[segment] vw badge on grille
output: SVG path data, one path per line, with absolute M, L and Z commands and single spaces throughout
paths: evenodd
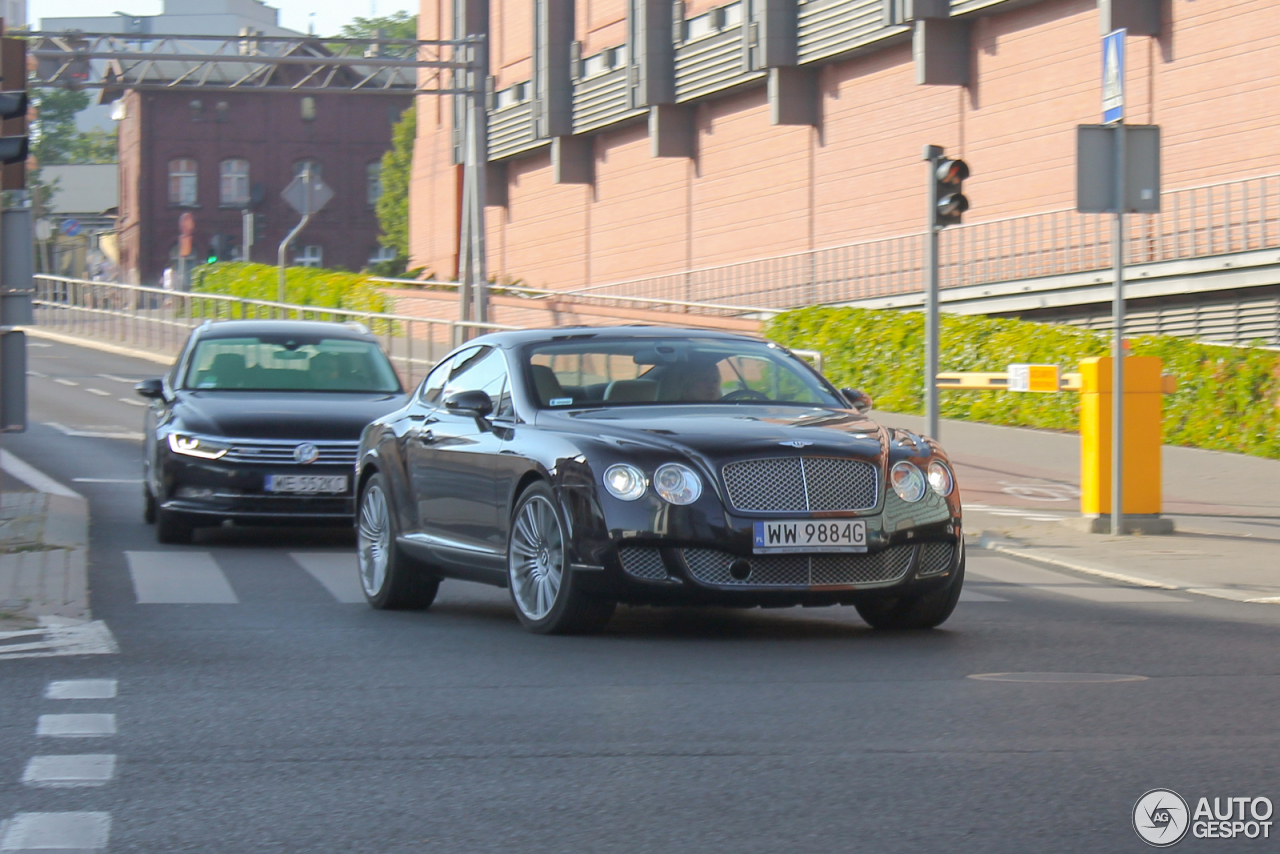
M 302 443 L 295 447 L 293 454 L 295 460 L 301 464 L 309 464 L 314 462 L 319 456 L 319 449 L 314 445 L 310 443 Z
M 781 445 L 796 448 L 798 449 L 806 447 L 813 444 L 813 441 L 801 440 L 787 440 L 778 442 Z

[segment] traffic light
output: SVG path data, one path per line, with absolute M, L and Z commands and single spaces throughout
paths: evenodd
M 232 242 L 226 234 L 216 234 L 211 237 L 209 244 L 207 263 L 212 264 L 230 260 L 230 251 Z
M 254 233 L 254 243 L 261 242 L 266 239 L 267 227 L 267 218 L 265 213 L 261 212 L 255 212 L 253 221 Z
M 938 228 L 960 223 L 964 212 L 969 208 L 968 200 L 961 192 L 963 181 L 969 177 L 970 173 L 965 161 L 939 156 L 934 165 L 934 197 L 933 224 Z
M 26 123 L 28 108 L 28 94 L 26 90 L 26 47 L 24 39 L 4 38 L 0 40 L 0 75 L 4 91 L 0 91 L 0 161 L 3 165 L 3 189 L 23 189 L 25 185 L 25 163 L 28 157 L 29 144 Z

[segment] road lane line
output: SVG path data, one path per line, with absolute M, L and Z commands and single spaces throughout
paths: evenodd
M 136 380 L 103 373 L 104 374 L 97 374 L 98 377 L 125 384 L 136 384 L 140 380 Z
M 95 395 L 104 397 L 111 396 L 111 392 L 106 391 L 90 387 L 86 387 L 85 390 L 90 393 Z
M 959 601 L 973 603 L 1005 603 L 1010 600 L 976 591 L 967 587 L 962 589 Z
M 143 481 L 137 478 L 96 478 L 78 477 L 71 480 L 76 483 L 109 484 L 119 484 L 140 485 Z
M 30 377 L 43 378 L 48 378 L 47 374 L 37 371 L 28 370 L 26 374 Z
M 20 812 L 9 822 L 0 843 L 0 852 L 57 851 L 93 852 L 107 849 L 112 815 L 107 812 Z
M 362 603 L 366 601 L 358 578 L 356 557 L 353 553 L 315 552 L 291 552 L 290 556 L 333 595 L 336 600 L 343 603 Z
M 62 378 L 54 378 L 53 381 L 59 384 L 70 387 L 79 387 L 80 384 L 76 382 Z
M 225 575 L 208 552 L 174 551 L 125 551 L 138 603 L 143 604 L 235 604 L 239 602 Z
M 141 407 L 146 407 L 147 404 L 141 401 L 133 399 L 125 398 L 117 398 L 121 402 L 132 406 Z
M 6 450 L 0 450 L 0 468 L 6 473 L 20 480 L 37 491 L 83 500 L 83 496 L 58 482 L 12 454 Z
M 32 757 L 27 764 L 22 780 L 24 785 L 40 788 L 67 788 L 103 786 L 114 777 L 117 757 L 113 754 L 75 754 L 71 755 L 45 755 Z
M 131 431 L 115 425 L 106 425 L 99 427 L 92 427 L 81 429 L 69 427 L 57 422 L 42 422 L 46 425 L 68 436 L 73 437 L 119 439 L 138 441 L 142 441 L 145 436 L 140 432 Z
M 966 571 L 971 575 L 982 580 L 1005 584 L 1030 586 L 1035 585 L 1065 586 L 1067 585 L 1098 586 L 1095 582 L 1074 577 L 1042 568 L 1024 565 L 1008 561 L 994 562 L 985 560 L 980 567 L 971 567 Z
M 91 738 L 112 736 L 116 734 L 116 719 L 114 714 L 45 714 L 38 717 L 36 735 L 42 737 L 79 738 Z
M 1097 603 L 1152 603 L 1156 602 L 1175 603 L 1186 603 L 1192 600 L 1142 588 L 1099 586 L 1080 586 L 1032 585 L 1033 589 L 1070 596 Z
M 81 680 L 61 680 L 49 682 L 45 689 L 44 698 L 54 700 L 87 699 L 109 699 L 117 697 L 118 683 L 116 679 L 83 679 Z

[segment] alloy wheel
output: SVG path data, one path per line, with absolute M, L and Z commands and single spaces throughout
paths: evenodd
M 381 591 L 386 578 L 390 547 L 390 521 L 386 498 L 380 486 L 375 483 L 367 489 L 363 496 L 358 527 L 358 559 L 361 584 L 365 593 L 372 598 Z
M 544 618 L 554 606 L 563 580 L 564 540 L 559 520 L 551 503 L 542 495 L 534 495 L 524 504 L 514 522 L 509 559 L 509 572 L 514 600 L 526 618 L 537 621 Z

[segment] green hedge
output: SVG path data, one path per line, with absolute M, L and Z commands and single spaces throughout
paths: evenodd
M 1165 397 L 1164 442 L 1280 459 L 1280 353 L 1262 348 L 1213 346 L 1171 336 L 1139 336 L 1131 339 L 1133 355 L 1160 356 L 1165 372 L 1177 376 L 1177 392 Z M 872 396 L 878 409 L 918 415 L 923 412 L 923 315 L 919 312 L 877 311 L 847 308 L 806 308 L 779 315 L 767 325 L 766 335 L 786 346 L 818 350 L 824 354 L 826 374 L 839 386 L 861 388 Z M 1076 371 L 1082 358 L 1108 354 L 1109 334 L 1065 326 L 977 316 L 942 315 L 940 371 L 1005 371 L 1010 363 L 1058 364 L 1063 371 Z M 1078 397 L 1073 394 L 1038 395 L 997 392 L 942 391 L 942 417 L 1010 425 L 1074 431 L 1078 429 Z
M 286 302 L 303 305 L 363 311 L 392 312 L 392 302 L 367 275 L 319 268 L 289 267 L 286 271 Z M 228 295 L 252 299 L 275 301 L 278 297 L 278 267 L 263 264 L 221 263 L 197 269 L 193 276 L 193 291 Z

